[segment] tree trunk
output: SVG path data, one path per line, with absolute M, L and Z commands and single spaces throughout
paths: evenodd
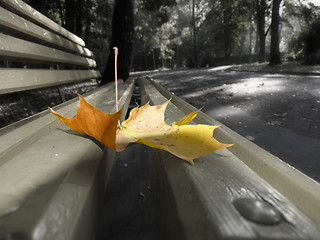
M 196 26 L 195 22 L 196 24 L 195 15 L 195 0 L 192 0 L 192 21 L 193 37 L 193 47 L 194 63 L 194 67 L 197 67 L 198 65 L 198 54 L 197 50 L 196 33 Z
M 42 0 L 29 0 L 28 3 L 31 6 L 41 13 L 45 15 L 47 15 L 47 10 L 46 6 L 47 6 L 46 2 Z
M 85 24 L 84 35 L 83 35 L 85 42 L 88 42 L 89 37 L 90 39 L 91 29 L 91 18 L 87 16 L 85 18 Z
M 61 22 L 62 27 L 65 27 L 65 22 L 64 15 L 62 7 L 61 0 L 55 0 L 57 1 L 57 5 L 59 9 L 60 16 Z
M 223 2 L 222 0 L 223 14 L 223 31 L 224 49 L 224 56 L 225 58 L 229 58 L 231 54 L 231 31 L 230 27 L 231 15 L 230 9 L 231 11 L 230 4 L 231 4 L 229 0 L 224 0 Z
M 83 38 L 83 14 L 84 4 L 83 0 L 77 0 L 76 5 L 76 12 L 75 17 L 76 15 L 75 24 L 76 24 L 75 29 L 75 34 L 80 37 Z
M 280 38 L 279 29 L 280 17 L 279 12 L 280 4 L 281 0 L 273 0 L 272 12 L 271 31 L 271 37 L 270 56 L 270 65 L 282 64 L 281 63 L 281 59 L 279 47 L 279 42 Z
M 118 56 L 118 77 L 125 80 L 129 77 L 129 74 L 131 61 L 133 46 L 134 22 L 134 9 L 133 0 L 115 0 L 113 16 L 112 27 L 112 36 L 111 40 L 110 49 L 106 66 L 102 79 L 102 84 L 114 81 L 114 54 L 113 47 L 117 47 L 119 51 Z
M 265 40 L 266 36 L 265 31 L 265 20 L 266 4 L 266 0 L 256 0 L 257 14 L 257 22 L 259 41 L 259 61 L 260 63 L 265 62 L 266 58 L 265 45 Z
M 74 33 L 75 28 L 75 1 L 73 0 L 69 0 L 65 2 L 65 7 L 66 11 L 65 20 L 66 29 Z

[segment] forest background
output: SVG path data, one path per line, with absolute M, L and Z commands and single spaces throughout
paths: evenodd
M 212 67 L 221 65 L 270 61 L 270 64 L 280 64 L 284 61 L 300 61 L 307 64 L 320 64 L 320 8 L 316 1 L 306 0 L 202 0 L 41 0 L 26 0 L 26 2 L 62 26 L 84 39 L 89 49 L 93 51 L 100 71 L 108 74 L 112 73 L 113 46 L 119 43 L 119 53 L 120 77 L 127 78 L 130 71 L 139 71 L 166 68 Z

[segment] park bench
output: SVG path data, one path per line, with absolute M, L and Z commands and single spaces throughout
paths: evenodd
M 318 184 L 223 125 L 215 131 L 215 137 L 222 142 L 236 144 L 233 147 L 221 150 L 197 159 L 194 167 L 164 151 L 148 148 L 152 186 L 157 217 L 159 239 L 319 239 L 320 213 L 320 193 Z M 0 130 L 0 239 L 93 239 L 104 190 L 114 158 L 114 152 L 89 138 L 70 130 L 53 117 L 48 110 L 8 126 Z M 0 0 L 0 95 L 14 92 L 46 87 L 54 88 L 62 84 L 100 77 L 99 71 L 94 70 L 95 63 L 89 50 L 84 47 L 84 43 L 81 39 L 57 25 L 35 10 L 19 0 Z M 168 125 L 195 109 L 148 78 L 139 78 L 142 105 L 148 101 L 155 105 L 161 104 L 168 99 L 172 99 L 165 114 Z M 105 112 L 115 112 L 114 85 L 110 84 L 83 95 L 87 101 Z M 119 106 L 127 109 L 135 84 L 134 80 L 130 79 L 119 84 Z M 73 99 L 53 108 L 68 118 L 74 116 L 78 105 L 78 99 Z M 193 123 L 220 124 L 200 111 Z
M 109 172 L 114 159 L 114 152 L 87 137 L 80 138 L 57 120 L 50 112 L 47 110 L 0 129 L 0 239 L 94 239 L 98 216 Z M 99 78 L 101 74 L 95 68 L 96 64 L 90 51 L 86 48 L 83 40 L 47 18 L 20 0 L 0 0 L 0 94 L 6 94 L 42 88 L 54 89 L 64 84 Z M 115 103 L 114 84 L 108 84 L 83 95 L 88 102 L 105 112 L 115 112 Z M 120 81 L 119 86 L 119 105 L 125 112 L 130 101 L 134 85 L 133 79 L 126 82 Z M 78 98 L 65 102 L 53 108 L 66 117 L 74 117 L 79 103 Z
M 159 229 L 160 239 L 264 239 L 319 239 L 320 213 L 320 185 L 300 172 L 280 160 L 222 124 L 213 134 L 220 142 L 236 144 L 228 149 L 223 149 L 196 159 L 193 166 L 167 152 L 156 149 L 148 148 L 149 154 L 152 190 L 156 213 L 157 225 Z M 196 109 L 158 84 L 148 78 L 140 78 L 139 82 L 142 104 L 149 101 L 155 105 L 161 104 L 171 98 L 171 101 L 165 113 L 165 120 L 169 125 Z M 214 125 L 221 124 L 204 113 L 200 112 L 193 122 Z

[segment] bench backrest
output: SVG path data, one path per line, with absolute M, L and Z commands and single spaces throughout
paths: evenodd
M 97 65 L 92 57 L 92 53 L 86 48 L 83 40 L 60 26 L 31 7 L 20 0 L 0 0 L 0 94 L 8 93 L 52 86 L 73 82 L 91 79 L 100 77 L 99 71 L 93 69 Z
M 96 228 L 105 188 L 115 156 L 114 152 L 84 135 L 80 136 L 66 127 L 46 109 L 41 112 L 0 129 L 0 239 L 66 239 L 75 240 L 95 239 Z M 59 85 L 70 82 L 100 77 L 99 72 L 93 69 L 95 65 L 91 52 L 85 48 L 83 40 L 59 26 L 35 10 L 19 0 L 0 0 L 0 95 L 0 101 L 7 98 L 11 100 L 11 96 L 23 95 L 27 93 L 15 94 L 14 92 Z M 111 113 L 116 111 L 114 83 L 110 83 L 82 95 L 88 102 L 102 111 Z M 125 84 L 122 80 L 118 82 L 118 106 L 123 109 L 123 119 L 129 104 L 134 87 L 134 80 L 130 79 Z M 57 112 L 68 118 L 75 116 L 79 104 L 78 97 L 54 107 Z

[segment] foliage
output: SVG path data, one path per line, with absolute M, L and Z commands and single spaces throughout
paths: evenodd
M 311 3 L 304 4 L 306 3 L 299 2 L 299 3 L 287 7 L 290 11 L 291 21 L 288 21 L 292 28 L 297 28 L 301 31 L 295 31 L 291 38 L 288 42 L 287 53 L 287 58 L 294 60 L 302 60 L 306 63 L 311 64 L 320 64 L 320 8 Z M 299 19 L 298 25 L 296 20 L 294 19 Z
M 106 63 L 106 57 L 108 52 L 112 26 L 111 25 L 113 4 L 113 0 L 55 0 L 51 1 L 47 0 L 26 0 L 27 3 L 57 23 L 84 39 L 87 45 L 86 47 L 93 51 L 97 65 L 102 69 Z
M 65 24 L 62 17 L 61 17 L 65 8 L 64 3 L 64 1 L 56 0 L 52 1 L 46 0 L 25 0 L 25 2 L 31 6 L 36 9 L 40 12 L 48 17 L 52 20 L 63 26 L 65 26 Z
M 144 64 L 145 68 L 173 67 L 211 66 L 217 64 L 214 59 L 223 57 L 238 56 L 242 55 L 248 45 L 246 39 L 249 23 L 250 4 L 246 1 L 238 1 L 234 0 L 222 1 L 214 0 L 216 1 L 201 0 L 195 1 L 195 14 L 194 18 L 195 24 L 195 32 L 192 28 L 193 17 L 192 12 L 192 1 L 179 0 L 175 6 L 168 9 L 169 19 L 160 26 L 151 27 L 152 19 L 146 21 L 148 26 L 139 25 L 140 16 L 144 19 L 147 14 L 140 12 L 142 14 L 137 16 L 136 24 L 138 29 L 137 38 L 141 51 L 135 59 L 134 64 L 134 69 L 143 69 L 140 63 L 155 63 L 151 65 Z M 150 31 L 150 28 L 157 32 L 150 35 L 152 44 L 148 45 L 145 50 L 141 49 L 143 40 L 138 37 L 141 36 L 146 37 Z M 194 63 L 194 51 L 197 51 L 198 59 L 198 63 Z M 196 33 L 196 38 L 193 37 Z
M 242 48 L 244 45 L 246 35 L 249 24 L 249 20 L 250 8 L 247 1 L 242 1 L 230 0 L 224 1 L 213 1 L 210 5 L 210 10 L 207 14 L 205 20 L 200 29 L 201 37 L 201 45 L 203 45 L 204 54 L 208 48 L 213 50 L 210 56 L 206 56 L 207 58 L 222 57 L 229 57 L 232 55 L 237 55 L 241 53 Z
M 112 18 L 113 1 L 99 0 L 95 0 L 93 4 L 92 8 L 88 8 L 87 13 L 87 26 L 84 38 L 87 44 L 89 49 L 93 51 L 97 63 L 99 67 L 105 66 L 107 58 L 106 58 L 108 51 L 109 47 L 109 41 L 111 38 L 111 32 L 112 26 L 111 22 Z
M 162 68 L 179 68 L 199 66 L 203 67 L 249 60 L 249 54 L 254 50 L 255 54 L 259 54 L 259 49 L 265 49 L 265 53 L 261 52 L 260 61 L 264 61 L 270 52 L 270 30 L 272 0 L 254 0 L 250 1 L 224 0 L 194 0 L 195 5 L 193 14 L 193 0 L 136 0 L 134 4 L 135 29 L 132 65 L 131 70 L 142 70 Z M 51 1 L 45 0 L 26 0 L 31 4 L 55 21 L 63 26 L 67 27 L 67 8 L 66 4 L 72 2 L 79 13 L 72 17 L 79 16 L 73 24 L 78 26 L 69 27 L 74 32 L 84 38 L 88 48 L 93 50 L 99 67 L 102 72 L 111 48 L 110 43 L 114 0 L 55 0 Z M 319 7 L 312 5 L 306 0 L 287 0 L 282 2 L 280 10 L 280 51 L 288 59 L 314 61 L 316 55 L 319 48 Z M 249 39 L 250 31 L 253 35 Z M 81 31 L 78 29 L 81 24 Z
M 175 31 L 170 24 L 169 16 L 172 16 L 172 10 L 177 2 L 173 1 L 156 1 L 158 4 L 152 5 L 153 1 L 147 0 L 143 0 L 141 1 L 136 1 L 135 10 L 135 37 L 134 58 L 132 66 L 134 70 L 153 69 L 163 66 L 165 60 L 171 59 L 171 51 L 168 46 L 170 42 L 171 33 Z

